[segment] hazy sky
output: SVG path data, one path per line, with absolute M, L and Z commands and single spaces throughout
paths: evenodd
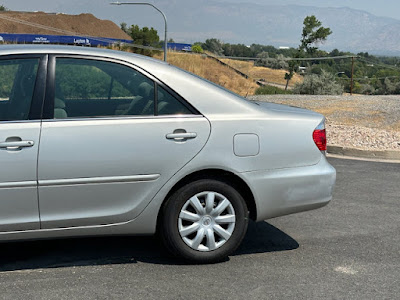
M 164 23 L 158 12 L 152 8 L 147 6 L 112 6 L 108 4 L 113 1 L 128 2 L 140 2 L 147 1 L 167 12 L 167 17 L 169 26 L 168 37 L 172 37 L 178 42 L 185 42 L 190 43 L 212 37 L 222 38 L 227 42 L 231 42 L 224 32 L 204 32 L 203 36 L 196 35 L 195 38 L 189 33 L 184 32 L 185 28 L 179 27 L 179 15 L 174 15 L 174 11 L 179 11 L 179 9 L 174 9 L 175 6 L 187 4 L 190 7 L 194 7 L 191 15 L 194 21 L 196 21 L 196 12 L 195 7 L 214 2 L 243 3 L 251 5 L 251 3 L 275 5 L 283 5 L 292 4 L 309 6 L 328 7 L 348 7 L 365 11 L 378 16 L 391 17 L 400 20 L 400 0 L 320 0 L 251 0 L 247 1 L 241 0 L 0 0 L 0 5 L 3 5 L 12 10 L 27 11 L 60 12 L 70 14 L 91 13 L 101 19 L 106 19 L 111 20 L 118 25 L 123 22 L 129 24 L 135 24 L 142 26 L 154 27 L 161 35 L 164 31 Z M 254 40 L 253 42 L 263 43 L 262 41 Z M 208 20 L 202 19 L 203 23 Z
M 372 0 L 374 1 L 368 0 L 263 0 L 265 1 L 259 0 L 248 1 L 238 0 L 224 0 L 227 2 L 242 2 L 251 2 L 263 4 L 263 3 L 274 4 L 278 4 L 282 5 L 289 4 L 305 5 L 323 7 L 348 7 L 361 10 L 364 10 L 378 16 L 383 16 L 395 18 L 400 20 L 400 0 Z
M 375 0 L 252 0 L 248 1 L 240 0 L 215 0 L 213 1 L 226 2 L 234 2 L 267 4 L 276 4 L 278 5 L 293 4 L 326 7 L 341 7 L 345 6 L 366 11 L 379 16 L 385 16 L 400 19 L 400 0 L 383 0 L 379 1 Z M 111 9 L 108 3 L 115 0 L 43 0 L 0 0 L 0 3 L 13 10 L 29 10 L 54 11 L 60 9 L 62 9 L 64 13 L 69 13 L 90 12 L 101 18 L 105 18 L 107 14 Z M 156 4 L 162 2 L 167 2 L 164 0 L 150 0 L 149 2 Z M 121 2 L 129 2 L 129 0 L 118 0 Z M 113 20 L 117 22 L 120 20 Z M 174 2 L 173 0 L 169 2 Z

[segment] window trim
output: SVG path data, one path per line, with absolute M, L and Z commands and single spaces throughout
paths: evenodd
M 170 118 L 179 119 L 191 119 L 206 118 L 202 115 L 197 115 L 189 114 L 191 115 L 185 114 L 187 115 L 160 115 L 156 116 L 152 115 L 133 115 L 128 116 L 123 115 L 113 116 L 86 117 L 73 117 L 65 119 L 45 119 L 42 121 L 46 123 L 53 122 L 70 122 L 74 121 L 75 122 L 80 121 L 78 122 L 91 121 L 100 121 L 98 120 L 104 121 L 127 120 L 134 120 L 138 121 L 148 119 L 172 119 Z
M 38 59 L 38 68 L 35 81 L 32 97 L 28 119 L 22 120 L 8 120 L 0 121 L 0 124 L 9 123 L 25 123 L 33 121 L 41 120 L 42 118 L 44 104 L 46 85 L 48 58 L 48 54 L 20 54 L 4 55 L 0 56 L 0 61 L 7 60 L 30 59 Z
M 154 109 L 153 107 L 154 111 L 154 116 L 158 116 L 158 85 L 155 81 L 154 83 Z
M 172 89 L 154 76 L 138 66 L 134 65 L 133 63 L 118 59 L 92 55 L 66 54 L 49 54 L 46 86 L 47 86 L 42 119 L 50 120 L 54 120 L 54 108 L 55 86 L 56 58 L 76 59 L 80 59 L 100 61 L 109 62 L 128 67 L 141 74 L 154 83 L 154 111 L 153 115 L 142 116 L 140 115 L 131 115 L 105 116 L 81 117 L 66 119 L 59 119 L 62 120 L 91 120 L 95 119 L 136 118 L 151 118 L 158 117 L 158 86 L 160 86 L 168 92 L 180 102 L 184 106 L 193 114 L 187 115 L 163 115 L 163 117 L 173 117 L 178 118 L 184 116 L 203 116 L 200 112 L 189 103 L 182 97 Z

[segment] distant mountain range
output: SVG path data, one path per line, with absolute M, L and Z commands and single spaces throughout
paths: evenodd
M 348 8 L 325 8 L 308 6 L 288 5 L 278 5 L 280 1 L 265 0 L 264 4 L 252 4 L 251 0 L 241 3 L 231 3 L 222 0 L 153 0 L 151 2 L 164 11 L 167 17 L 169 34 L 176 42 L 186 42 L 191 43 L 215 37 L 230 43 L 241 43 L 249 45 L 254 43 L 277 46 L 289 46 L 298 47 L 304 18 L 309 15 L 314 15 L 322 22 L 324 27 L 330 27 L 333 33 L 321 48 L 329 51 L 336 48 L 342 51 L 365 52 L 377 54 L 400 55 L 400 20 L 376 16 L 367 12 Z M 101 0 L 84 1 L 80 0 L 53 0 L 46 3 L 46 10 L 78 14 L 85 12 L 94 14 L 98 18 L 111 20 L 118 24 L 123 21 L 129 24 L 137 24 L 141 26 L 156 27 L 159 31 L 159 36 L 163 37 L 164 23 L 159 13 L 150 7 L 126 6 L 110 6 L 109 1 Z M 24 9 L 38 10 L 39 2 L 31 0 Z M 376 1 L 376 5 L 385 5 L 384 1 Z M 260 0 L 252 0 L 260 3 Z M 15 1 L 15 7 L 19 2 Z
M 367 12 L 348 8 L 324 8 L 307 6 L 240 3 L 228 3 L 220 1 L 188 0 L 157 1 L 157 5 L 165 12 L 168 18 L 169 36 L 173 38 L 178 42 L 188 42 L 203 41 L 208 38 L 214 37 L 230 43 L 241 43 L 249 45 L 253 43 L 278 46 L 289 46 L 298 47 L 304 18 L 309 15 L 315 15 L 322 23 L 324 27 L 330 27 L 333 33 L 328 38 L 327 42 L 319 47 L 329 51 L 336 48 L 342 51 L 363 52 L 385 55 L 400 55 L 400 20 L 376 16 Z M 136 20 L 149 24 L 150 19 L 143 16 Z M 155 19 L 160 18 L 156 14 Z M 160 32 L 161 37 L 164 32 Z

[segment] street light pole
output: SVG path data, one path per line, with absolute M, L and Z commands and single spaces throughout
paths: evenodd
M 112 2 L 111 5 L 147 5 L 152 7 L 158 11 L 163 16 L 165 25 L 164 45 L 164 61 L 167 61 L 167 20 L 165 15 L 162 11 L 152 4 L 151 3 L 143 2 Z

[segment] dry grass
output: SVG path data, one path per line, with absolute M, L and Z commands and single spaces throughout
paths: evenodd
M 190 54 L 169 52 L 167 60 L 171 64 L 200 76 L 226 88 L 242 96 L 253 95 L 258 86 L 255 82 L 249 79 L 246 79 L 227 67 L 222 65 L 215 60 L 199 55 L 194 55 Z M 154 58 L 163 59 L 163 53 L 155 54 Z
M 244 61 L 229 59 L 221 59 L 221 61 L 237 69 L 246 74 L 250 74 L 250 73 L 254 66 L 254 62 L 252 61 Z
M 254 61 L 243 61 L 228 59 L 222 59 L 222 61 L 231 66 L 250 76 L 251 78 L 256 79 L 263 79 L 268 82 L 284 85 L 286 84 L 286 80 L 284 78 L 286 70 L 278 70 L 262 67 L 254 66 Z M 297 83 L 303 81 L 303 77 L 295 73 L 292 79 L 289 83 L 289 86 L 293 86 Z
M 276 70 L 268 68 L 255 66 L 253 61 L 243 61 L 228 59 L 220 59 L 225 63 L 242 72 L 249 75 L 250 79 L 244 78 L 232 70 L 220 64 L 214 60 L 200 55 L 195 55 L 183 53 L 169 52 L 168 55 L 168 62 L 174 65 L 200 76 L 237 93 L 243 96 L 253 95 L 258 86 L 254 81 L 255 80 L 263 79 L 267 82 L 278 84 L 283 86 L 287 84 L 284 78 L 286 70 Z M 303 81 L 303 77 L 295 73 L 288 86 L 292 87 L 297 83 Z M 158 53 L 153 57 L 161 60 L 163 57 L 163 53 Z

